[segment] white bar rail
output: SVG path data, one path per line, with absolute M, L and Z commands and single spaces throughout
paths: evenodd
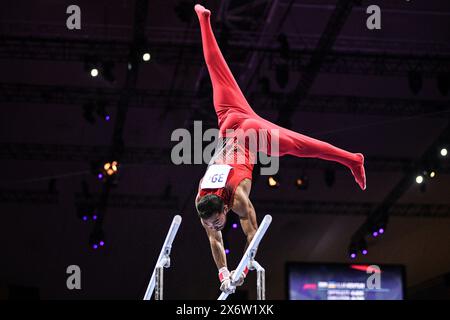
M 170 254 L 173 242 L 178 230 L 182 220 L 182 218 L 180 215 L 176 215 L 173 219 L 169 230 L 166 237 L 154 269 L 149 283 L 145 294 L 143 300 L 150 300 L 152 295 L 155 288 L 157 273 L 158 271 L 158 280 L 159 285 L 157 289 L 158 293 L 157 298 L 155 294 L 155 299 L 162 300 L 162 294 L 163 290 L 162 285 L 162 271 L 164 267 L 166 268 L 170 267 Z
M 234 273 L 231 282 L 232 284 L 236 282 L 239 278 L 239 277 L 243 272 L 246 266 L 251 265 L 250 262 L 254 262 L 254 258 L 256 254 L 257 248 L 268 228 L 271 223 L 272 219 L 271 215 L 266 215 L 260 225 L 254 237 L 250 243 L 246 251 Z M 229 294 L 222 292 L 218 299 L 219 300 L 226 300 Z M 262 267 L 258 264 L 254 264 L 254 268 L 249 269 L 258 269 L 258 267 Z

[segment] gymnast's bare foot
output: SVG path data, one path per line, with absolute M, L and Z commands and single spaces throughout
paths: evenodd
M 203 6 L 199 4 L 196 4 L 194 8 L 197 13 L 198 16 L 202 15 L 207 18 L 211 15 L 211 14 L 210 10 L 207 9 Z
M 366 179 L 364 165 L 364 157 L 361 153 L 357 153 L 356 155 L 358 159 L 358 160 L 355 165 L 354 165 L 350 168 L 355 180 L 363 191 L 364 190 L 366 189 Z

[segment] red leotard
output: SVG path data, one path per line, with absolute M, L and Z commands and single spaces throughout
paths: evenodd
M 362 154 L 349 152 L 322 141 L 312 138 L 279 126 L 262 118 L 255 113 L 245 98 L 231 72 L 219 48 L 213 33 L 210 22 L 210 12 L 205 10 L 201 5 L 195 7 L 200 24 L 204 56 L 212 83 L 214 107 L 218 118 L 219 132 L 219 137 L 226 137 L 225 129 L 253 129 L 257 130 L 262 129 L 267 130 L 267 145 L 270 146 L 270 141 L 273 133 L 272 129 L 278 129 L 279 151 L 274 153 L 269 150 L 261 150 L 272 156 L 293 155 L 299 157 L 310 157 L 339 162 L 350 169 L 360 187 L 364 190 L 366 185 L 364 167 L 364 158 Z M 251 179 L 253 166 L 251 163 L 239 164 L 228 162 L 233 168 L 230 172 L 225 188 L 219 189 L 211 189 L 199 190 L 200 198 L 206 194 L 214 193 L 221 197 L 231 209 L 234 192 L 243 179 Z M 237 152 L 245 152 L 246 160 L 250 156 L 246 150 L 240 150 Z

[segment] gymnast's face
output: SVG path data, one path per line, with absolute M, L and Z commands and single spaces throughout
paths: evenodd
M 225 225 L 226 221 L 226 211 L 224 207 L 224 210 L 221 212 L 214 214 L 210 217 L 206 219 L 203 219 L 204 222 L 208 227 L 217 231 L 219 231 L 223 229 Z

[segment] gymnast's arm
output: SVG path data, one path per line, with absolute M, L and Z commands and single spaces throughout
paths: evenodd
M 202 220 L 201 221 L 201 222 L 203 226 L 206 231 L 210 244 L 212 254 L 218 270 L 223 269 L 221 268 L 227 267 L 226 255 L 225 253 L 222 235 L 221 231 L 217 231 L 213 229 L 210 228 L 204 224 Z
M 258 227 L 255 210 L 247 194 L 243 190 L 239 190 L 239 187 L 236 191 L 234 204 L 233 209 L 234 212 L 239 215 L 240 219 L 240 223 L 244 233 L 246 235 L 247 241 L 244 252 L 247 248 L 255 235 Z

